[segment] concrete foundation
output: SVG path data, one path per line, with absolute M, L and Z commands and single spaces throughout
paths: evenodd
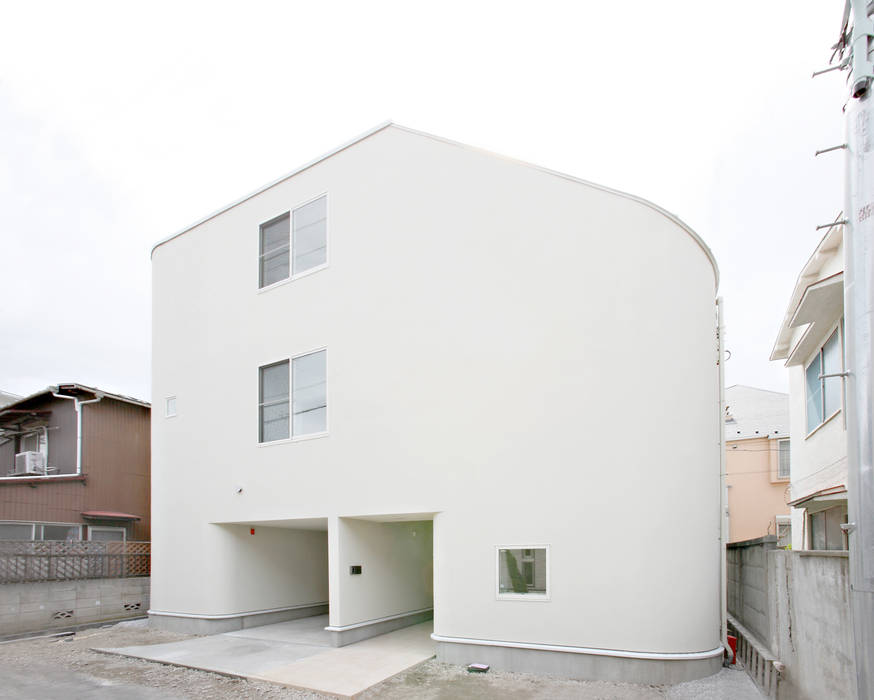
M 213 635 L 319 615 L 328 614 L 328 602 L 311 605 L 299 606 L 267 611 L 258 611 L 218 616 L 184 616 L 155 611 L 149 611 L 150 626 L 156 629 L 185 634 L 204 635 Z
M 494 669 L 554 676 L 584 680 L 616 681 L 649 684 L 672 684 L 704 678 L 718 672 L 722 666 L 723 654 L 721 649 L 706 658 L 646 659 L 578 652 L 569 652 L 461 642 L 446 642 L 437 640 L 437 660 L 445 663 L 466 665 L 472 663 L 486 663 Z
M 326 627 L 325 629 L 330 633 L 332 645 L 336 647 L 345 646 L 366 639 L 431 620 L 433 619 L 433 609 L 415 611 L 381 619 L 340 627 Z

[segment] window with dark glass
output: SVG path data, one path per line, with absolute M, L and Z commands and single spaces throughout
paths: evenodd
M 840 374 L 843 370 L 841 341 L 839 329 L 836 329 L 817 353 L 805 371 L 807 419 L 807 433 L 811 432 L 840 409 L 841 405 L 842 379 L 838 376 L 822 376 Z

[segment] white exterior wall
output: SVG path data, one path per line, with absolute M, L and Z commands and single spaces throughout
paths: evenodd
M 399 614 L 433 607 L 432 544 L 433 522 L 417 522 L 387 523 L 345 518 L 338 518 L 338 589 L 332 597 L 329 622 L 334 626 L 349 625 Z M 351 565 L 364 565 L 361 575 L 348 575 Z
M 816 347 L 798 364 L 787 367 L 789 383 L 790 408 L 791 498 L 796 499 L 836 485 L 847 483 L 847 451 L 845 418 L 842 410 L 809 434 L 807 428 L 807 391 L 805 381 L 805 370 L 835 329 L 837 324 L 825 326 L 813 328 L 817 335 Z M 842 243 L 828 254 L 816 276 L 808 281 L 808 285 L 830 277 L 843 271 L 844 248 Z M 805 508 L 792 508 L 792 549 L 806 549 Z M 793 329 L 790 344 L 793 349 L 807 330 L 807 324 Z
M 177 418 L 153 414 L 153 609 L 218 614 L 306 603 L 281 575 L 263 582 L 258 600 L 237 590 L 226 573 L 257 537 L 228 537 L 220 524 L 393 513 L 438 513 L 434 521 L 434 633 L 445 636 L 654 652 L 698 652 L 719 647 L 719 430 L 713 266 L 701 246 L 674 221 L 645 204 L 519 163 L 389 127 L 188 231 L 154 250 L 153 399 L 177 396 Z M 258 366 L 321 347 L 328 349 L 328 437 L 258 447 Z M 258 293 L 258 224 L 327 191 L 329 268 Z M 495 546 L 550 545 L 550 602 L 496 600 Z M 343 597 L 331 614 L 332 626 L 392 611 L 386 605 L 349 603 Z M 334 547 L 331 556 L 332 605 L 347 563 Z

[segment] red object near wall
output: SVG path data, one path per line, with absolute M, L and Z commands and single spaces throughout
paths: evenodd
M 732 657 L 730 663 L 735 664 L 736 663 L 737 641 L 737 637 L 731 635 L 727 635 L 729 647 L 731 648 L 731 653 Z

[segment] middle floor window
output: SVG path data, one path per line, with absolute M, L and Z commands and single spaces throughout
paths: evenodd
M 263 443 L 306 435 L 324 433 L 327 429 L 326 353 L 325 349 L 259 368 L 259 441 Z

